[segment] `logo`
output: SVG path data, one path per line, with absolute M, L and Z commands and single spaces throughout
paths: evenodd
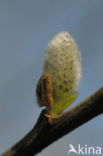
M 76 149 L 71 143 L 69 146 L 68 154 L 71 155 L 69 154 L 82 155 L 93 155 L 97 156 L 95 155 L 102 156 L 103 155 L 102 148 L 99 146 L 94 146 L 96 147 L 92 146 L 89 146 L 85 144 L 84 146 L 83 146 L 79 144 L 78 145 Z

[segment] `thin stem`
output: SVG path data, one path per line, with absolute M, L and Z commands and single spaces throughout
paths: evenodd
M 96 92 L 85 100 L 73 108 L 66 112 L 56 117 L 51 117 L 46 114 L 46 110 L 43 110 L 40 115 L 38 120 L 34 128 L 20 141 L 10 149 L 8 151 L 1 155 L 2 156 L 25 156 L 27 155 L 32 156 L 36 154 L 55 141 L 80 126 L 97 116 L 103 113 L 103 87 Z

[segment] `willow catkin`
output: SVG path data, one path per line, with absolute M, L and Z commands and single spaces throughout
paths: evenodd
M 54 115 L 60 113 L 66 108 L 74 101 L 77 96 L 77 89 L 80 82 L 81 76 L 81 57 L 80 52 L 78 49 L 78 47 L 74 40 L 69 34 L 68 32 L 60 32 L 50 41 L 46 50 L 47 51 L 45 57 L 44 56 L 44 61 L 43 72 L 51 75 L 53 88 L 53 97 L 54 103 L 53 101 L 54 106 L 53 107 L 51 111 L 50 109 L 50 114 Z

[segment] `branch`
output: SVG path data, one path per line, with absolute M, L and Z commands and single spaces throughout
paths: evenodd
M 103 112 L 103 87 L 96 92 L 78 105 L 66 112 L 56 117 L 50 117 L 46 115 L 46 110 L 43 110 L 40 115 L 38 120 L 34 128 L 20 141 L 10 149 L 8 151 L 1 155 L 2 156 L 25 156 L 27 155 L 32 156 L 36 154 L 55 141 L 80 126 L 87 122 L 98 115 L 102 114 Z

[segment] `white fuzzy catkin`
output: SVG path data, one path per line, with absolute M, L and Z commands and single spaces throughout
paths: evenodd
M 60 97 L 60 95 L 64 94 L 66 97 L 66 95 L 69 96 L 75 92 L 76 91 L 80 81 L 81 77 L 81 56 L 77 45 L 74 40 L 69 34 L 68 32 L 60 32 L 50 41 L 47 48 L 47 52 L 44 59 L 44 66 L 43 71 L 46 73 L 51 75 L 52 76 L 52 80 L 54 92 L 55 95 L 54 96 Z

